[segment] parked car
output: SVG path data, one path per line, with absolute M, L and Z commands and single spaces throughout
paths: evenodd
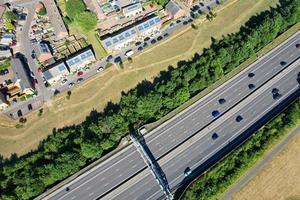
M 79 83 L 83 81 L 83 78 L 78 78 L 77 81 L 77 83 Z
M 166 33 L 162 36 L 167 37 L 169 36 L 169 33 Z
M 122 60 L 120 56 L 117 56 L 114 60 L 115 63 L 118 64 L 122 62 Z
M 6 51 L 10 49 L 10 47 L 6 45 L 1 45 L 0 48 L 1 51 Z
M 139 46 L 141 47 L 137 47 L 139 48 L 136 50 L 141 51 L 143 50 L 143 47 Z
M 138 46 L 142 44 L 139 40 L 138 42 L 135 43 L 135 46 Z
M 146 42 L 150 40 L 150 37 L 147 37 L 143 40 Z
M 211 137 L 212 137 L 212 140 L 215 140 L 219 137 L 217 133 L 213 133 Z
M 68 87 L 70 88 L 74 86 L 75 85 L 72 81 L 71 83 L 69 83 Z
M 114 56 L 111 55 L 107 56 L 106 61 L 109 62 L 113 57 Z
M 0 75 L 5 75 L 9 73 L 9 70 L 7 69 L 3 69 L 5 70 L 0 70 Z
M 214 117 L 218 117 L 220 114 L 221 113 L 217 110 L 214 110 L 212 113 L 213 118 Z
M 103 67 L 99 67 L 97 70 L 97 72 L 100 72 L 104 70 L 104 68 Z
M 134 54 L 133 50 L 129 49 L 131 50 L 129 50 L 125 52 L 125 56 L 128 57 L 132 56 Z
M 61 85 L 64 85 L 68 80 L 66 78 L 61 81 Z
M 296 44 L 296 48 L 300 49 L 300 44 L 298 44 L 300 43 Z
M 155 44 L 157 41 L 154 39 L 152 39 L 151 42 L 151 44 Z
M 159 41 L 163 39 L 163 37 L 162 36 L 158 36 L 157 39 Z
M 83 75 L 83 71 L 79 71 L 77 74 L 77 76 L 79 76 Z

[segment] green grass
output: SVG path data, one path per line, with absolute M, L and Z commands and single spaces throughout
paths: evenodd
M 107 56 L 107 52 L 106 51 L 103 47 L 101 43 L 97 37 L 96 32 L 94 31 L 90 31 L 88 32 L 81 30 L 74 22 L 68 25 L 70 33 L 70 34 L 74 34 L 77 38 L 84 37 L 88 42 L 88 43 L 92 45 L 96 55 L 96 58 L 99 59 L 103 58 Z
M 0 70 L 4 70 L 9 68 L 11 66 L 10 59 L 6 58 L 8 59 L 6 59 L 2 61 L 0 61 Z

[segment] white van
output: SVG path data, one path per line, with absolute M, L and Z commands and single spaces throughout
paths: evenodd
M 133 50 L 128 50 L 125 54 L 126 57 L 129 57 L 133 55 L 134 54 Z

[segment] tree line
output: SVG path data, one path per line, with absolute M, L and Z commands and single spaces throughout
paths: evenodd
M 300 100 L 295 101 L 289 108 L 275 118 L 252 136 L 242 145 L 235 150 L 228 156 L 202 176 L 189 187 L 182 199 L 187 200 L 199 200 L 216 199 L 231 185 L 241 176 L 244 171 L 250 168 L 253 163 L 261 158 L 268 149 L 275 141 L 286 133 L 300 121 Z
M 62 180 L 78 171 L 88 164 L 99 158 L 115 148 L 123 137 L 133 129 L 150 122 L 156 121 L 222 77 L 258 51 L 291 26 L 300 20 L 300 0 L 282 0 L 278 6 L 253 17 L 236 33 L 225 36 L 220 40 L 213 40 L 210 48 L 204 49 L 202 55 L 196 54 L 191 60 L 179 62 L 177 68 L 171 67 L 166 71 L 162 71 L 152 82 L 144 81 L 128 92 L 123 92 L 119 104 L 108 103 L 103 112 L 92 111 L 83 123 L 56 130 L 39 145 L 38 149 L 19 158 L 15 156 L 8 160 L 1 160 L 0 177 L 0 199 L 31 199 Z

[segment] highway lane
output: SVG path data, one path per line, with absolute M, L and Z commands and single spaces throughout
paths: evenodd
M 254 91 L 247 89 L 249 83 L 254 83 L 258 88 L 267 79 L 273 76 L 285 67 L 279 64 L 285 56 L 285 61 L 289 62 L 298 57 L 300 52 L 295 48 L 295 44 L 300 42 L 300 34 L 298 33 L 293 37 L 246 69 L 241 73 L 214 91 L 210 94 L 193 105 L 166 123 L 156 129 L 150 134 L 146 136 L 146 140 L 149 146 L 156 158 L 160 157 L 170 149 L 175 147 L 183 141 L 215 119 L 211 115 L 212 110 L 218 109 L 222 113 L 229 109 L 239 101 Z M 71 199 L 69 198 L 79 199 L 92 193 L 91 199 L 102 195 L 109 191 L 134 175 L 132 172 L 137 172 L 143 169 L 145 165 L 139 157 L 134 147 L 130 146 L 122 154 L 116 155 L 112 160 L 105 162 L 90 174 L 82 179 L 69 184 L 70 191 L 60 190 L 51 199 Z M 218 98 L 226 98 L 227 102 L 223 105 L 219 105 Z M 254 72 L 255 76 L 252 78 L 247 77 L 249 72 Z
M 243 133 L 256 122 L 260 120 L 264 116 L 272 109 L 294 92 L 299 89 L 299 84 L 297 81 L 297 75 L 300 71 L 300 59 L 296 64 L 287 69 L 282 73 L 277 76 L 236 106 L 213 123 L 208 126 L 165 157 L 158 161 L 165 173 L 169 182 L 170 187 L 173 188 L 180 184 L 185 179 L 184 172 L 188 166 L 193 170 L 202 164 L 230 142 Z M 156 199 L 162 196 L 162 193 L 157 184 L 153 184 L 153 177 L 148 170 L 148 174 L 144 170 L 141 176 L 137 176 L 114 191 L 103 198 L 104 199 Z M 283 96 L 278 100 L 273 100 L 272 89 L 276 87 Z M 215 140 L 212 140 L 211 136 L 214 132 L 218 133 L 219 138 Z M 244 119 L 238 123 L 236 120 L 237 115 L 241 115 Z

